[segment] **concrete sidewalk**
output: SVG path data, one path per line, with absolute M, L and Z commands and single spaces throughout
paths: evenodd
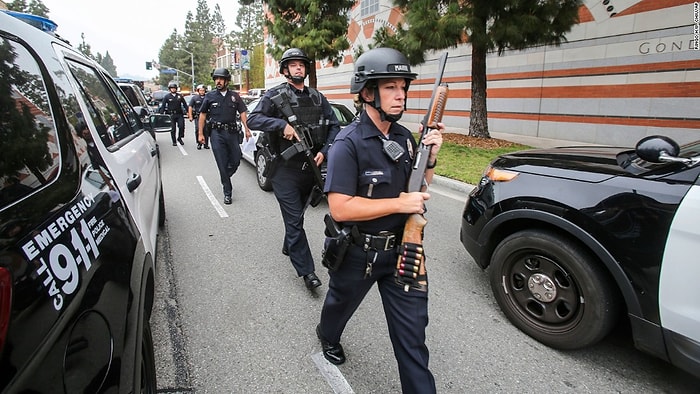
M 554 139 L 538 137 L 504 133 L 490 132 L 490 136 L 493 138 L 500 139 L 533 147 L 534 148 L 551 148 L 567 146 L 581 146 L 588 145 L 586 146 L 598 145 L 595 144 L 577 141 Z

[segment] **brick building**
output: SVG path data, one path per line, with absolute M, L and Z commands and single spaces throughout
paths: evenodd
M 489 131 L 603 144 L 632 144 L 645 135 L 664 134 L 683 142 L 700 139 L 700 43 L 698 37 L 700 4 L 690 0 L 585 0 L 579 12 L 580 21 L 567 36 L 568 41 L 559 47 L 549 46 L 534 47 L 523 51 L 507 51 L 504 55 L 490 54 L 487 59 Z M 352 107 L 352 97 L 348 92 L 352 69 L 352 54 L 355 48 L 369 44 L 375 29 L 381 26 L 394 27 L 403 18 L 390 0 L 359 0 L 351 11 L 348 33 L 352 48 L 346 52 L 344 63 L 336 68 L 317 60 L 318 87 L 329 99 L 344 102 Z M 471 50 L 468 44 L 450 49 L 444 80 L 450 84 L 450 94 L 444 119 L 450 131 L 467 132 L 471 102 Z M 408 110 L 403 119 L 409 122 L 419 122 L 426 108 L 440 52 L 429 56 L 424 64 L 414 67 L 419 76 L 409 93 Z M 281 83 L 277 62 L 268 57 L 266 61 L 266 88 Z

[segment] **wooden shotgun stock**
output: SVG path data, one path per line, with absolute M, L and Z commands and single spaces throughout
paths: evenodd
M 423 231 L 427 221 L 422 214 L 411 214 L 406 221 L 403 234 L 401 250 L 410 250 L 410 257 L 420 260 L 417 267 L 405 264 L 407 255 L 399 253 L 395 273 L 396 281 L 407 291 L 411 288 L 421 291 L 427 291 L 427 281 L 425 265 L 425 257 L 422 246 L 423 238 Z M 441 122 L 448 95 L 448 89 L 447 85 L 440 85 L 447 57 L 446 52 L 440 60 L 440 65 L 432 95 L 429 109 L 422 123 L 423 127 L 419 143 L 414 154 L 412 168 L 408 183 L 407 192 L 413 192 L 422 191 L 426 185 L 425 177 L 431 146 L 422 143 L 424 137 L 434 129 L 438 128 L 437 123 Z

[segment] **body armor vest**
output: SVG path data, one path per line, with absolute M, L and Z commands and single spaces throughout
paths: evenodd
M 290 105 L 299 122 L 309 128 L 312 148 L 315 153 L 319 151 L 326 143 L 328 135 L 328 126 L 329 120 L 324 118 L 323 111 L 321 94 L 316 89 L 308 87 L 309 92 L 309 96 L 298 96 L 290 87 L 288 83 L 284 83 L 279 89 L 285 89 L 290 101 Z

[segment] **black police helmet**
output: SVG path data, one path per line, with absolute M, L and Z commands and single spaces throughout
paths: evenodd
M 406 89 L 407 91 L 411 81 L 415 79 L 417 74 L 413 73 L 406 57 L 400 52 L 391 48 L 376 48 L 363 53 L 356 61 L 354 67 L 354 74 L 351 81 L 350 93 L 359 93 L 369 80 L 373 80 L 389 78 L 404 78 L 406 81 Z
M 287 67 L 287 62 L 291 60 L 300 60 L 304 62 L 308 73 L 310 66 L 311 61 L 306 55 L 303 51 L 297 48 L 290 48 L 285 51 L 282 56 L 280 60 L 280 68 L 279 70 L 280 74 L 283 74 L 283 69 Z
M 178 84 L 175 82 L 169 82 L 168 85 L 168 89 L 172 88 L 176 88 L 176 89 L 178 88 Z
M 212 71 L 211 75 L 212 79 L 214 79 L 218 77 L 221 77 L 227 80 L 231 80 L 231 75 L 229 70 L 226 68 L 216 68 L 216 69 Z

